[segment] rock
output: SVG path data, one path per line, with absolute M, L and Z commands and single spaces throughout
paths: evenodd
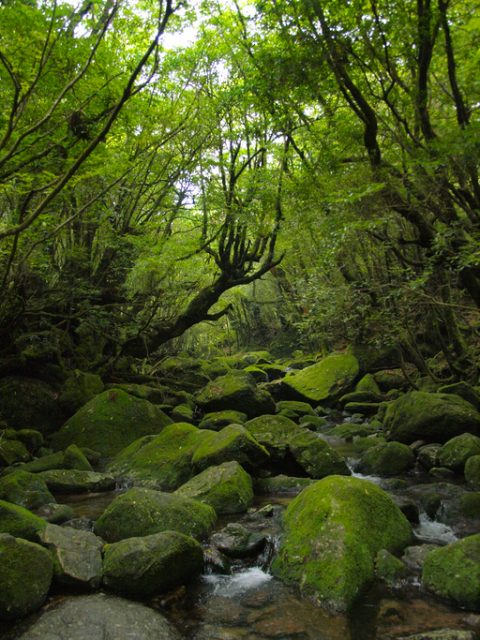
M 102 557 L 101 552 L 104 542 L 91 532 L 83 531 L 67 527 L 62 527 L 49 523 L 39 535 L 40 542 L 50 550 L 54 563 L 54 572 L 55 580 L 60 584 L 69 586 L 95 589 L 100 586 L 102 577 Z
M 59 399 L 60 404 L 69 416 L 73 414 L 94 397 L 103 392 L 104 388 L 103 382 L 99 376 L 93 373 L 85 372 L 76 369 L 70 372 L 61 389 Z
M 288 375 L 282 380 L 284 388 L 291 399 L 317 403 L 331 403 L 349 390 L 359 372 L 359 365 L 357 360 L 352 354 L 332 354 L 319 362 L 300 371 Z
M 452 470 L 445 467 L 432 467 L 429 471 L 429 475 L 434 478 L 443 479 L 449 480 L 454 478 L 455 474 Z
M 60 469 L 56 470 L 51 470 L 38 473 L 39 477 L 44 480 L 50 490 L 57 493 L 75 493 L 108 491 L 114 489 L 116 485 L 116 479 L 111 475 L 89 471 L 85 471 L 74 469 Z
M 53 503 L 47 503 L 36 509 L 34 514 L 52 524 L 61 524 L 75 518 L 75 512 L 69 505 Z
M 208 429 L 214 431 L 220 431 L 222 428 L 231 424 L 243 424 L 248 418 L 246 414 L 240 411 L 228 410 L 213 412 L 205 414 L 199 425 L 199 428 L 204 429 Z
M 367 392 L 373 394 L 377 396 L 381 396 L 381 392 L 380 388 L 373 375 L 367 372 L 358 382 L 355 387 L 355 392 Z
M 163 531 L 163 532 L 143 537 L 134 537 L 112 544 L 106 545 L 104 559 L 104 585 L 109 589 L 134 596 L 148 597 L 183 584 L 201 572 L 203 567 L 203 553 L 201 545 L 194 539 L 176 531 Z
M 23 507 L 4 501 L 0 500 L 0 533 L 7 533 L 17 538 L 21 538 L 34 541 L 38 540 L 38 534 L 46 525 L 45 521 L 41 518 L 35 515 Z
M 401 369 L 388 369 L 386 370 L 378 371 L 372 375 L 375 381 L 382 392 L 387 392 L 393 390 L 404 389 L 409 385 L 408 381 Z
M 314 483 L 314 479 L 302 477 L 294 477 L 283 475 L 277 475 L 279 476 L 264 478 L 259 478 L 255 479 L 255 491 L 259 493 L 267 495 L 284 494 L 288 495 L 297 494 L 306 487 Z
M 176 422 L 181 422 L 194 423 L 194 411 L 192 407 L 186 403 L 181 403 L 176 406 L 170 413 L 170 417 Z
M 198 539 L 204 539 L 213 527 L 216 521 L 216 513 L 212 507 L 190 499 L 149 489 L 134 488 L 114 499 L 97 521 L 94 528 L 95 533 L 109 542 L 114 542 L 127 538 L 154 534 L 167 530 L 175 530 Z
M 231 575 L 231 568 L 229 559 L 216 548 L 217 547 L 209 546 L 204 549 L 204 564 L 207 569 L 206 573 L 210 573 L 224 575 Z
M 328 426 L 328 420 L 323 416 L 316 416 L 305 415 L 300 418 L 300 425 L 313 431 L 321 431 Z
M 244 412 L 250 418 L 267 413 L 272 413 L 275 408 L 274 400 L 268 392 L 257 387 L 254 380 L 248 374 L 235 372 L 219 377 L 207 384 L 196 397 L 197 403 L 207 412 L 227 410 L 234 410 Z
M 39 619 L 33 622 L 29 629 L 19 637 L 19 640 L 103 640 L 109 639 L 122 640 L 180 640 L 180 636 L 161 614 L 147 606 L 117 597 L 100 593 L 63 600 L 55 607 L 44 611 Z
M 0 499 L 30 509 L 34 509 L 48 503 L 55 501 L 46 484 L 42 479 L 35 474 L 19 470 L 0 478 Z
M 397 640 L 477 640 L 477 635 L 474 631 L 455 629 L 439 629 L 431 631 L 405 636 L 397 637 Z
M 253 378 L 257 384 L 268 382 L 268 374 L 261 368 L 255 365 L 249 365 L 243 369 L 245 373 L 249 374 Z
M 345 408 L 346 405 L 352 403 L 355 405 L 357 404 L 361 405 L 365 403 L 368 405 L 372 404 L 376 405 L 378 411 L 378 404 L 383 401 L 383 396 L 379 393 L 375 393 L 366 390 L 362 391 L 356 391 L 358 390 L 351 392 L 344 395 L 338 401 L 340 405 Z M 351 413 L 355 412 L 347 409 Z
M 428 471 L 432 468 L 437 466 L 437 458 L 438 452 L 442 445 L 438 443 L 433 443 L 419 447 L 417 455 L 417 459 L 419 463 L 424 469 Z
M 465 608 L 475 610 L 480 609 L 480 533 L 468 537 L 436 550 L 427 555 L 424 563 L 422 575 L 422 583 L 429 589 L 438 595 L 448 599 Z
M 211 542 L 219 551 L 232 558 L 242 558 L 254 555 L 261 551 L 267 543 L 267 539 L 264 535 L 250 531 L 238 523 L 229 523 L 226 527 L 211 537 Z
M 57 392 L 44 382 L 33 378 L 9 376 L 0 379 L 0 413 L 10 426 L 17 429 L 22 429 L 27 426 L 33 426 L 43 433 L 48 433 L 59 427 L 64 420 L 64 415 L 58 404 Z
M 0 534 L 0 619 L 9 620 L 24 616 L 38 609 L 43 603 L 48 593 L 52 579 L 53 569 L 53 564 L 48 552 L 40 546 L 31 542 L 15 538 L 7 534 Z
M 358 468 L 362 473 L 369 474 L 377 474 L 383 476 L 395 475 L 406 471 L 412 468 L 415 463 L 415 456 L 411 449 L 406 445 L 399 442 L 388 442 L 379 444 L 365 451 L 361 458 Z
M 16 439 L 22 442 L 30 453 L 35 453 L 44 443 L 44 438 L 42 433 L 34 429 L 25 428 L 15 431 L 15 439 Z
M 280 414 L 293 419 L 300 418 L 303 416 L 309 416 L 316 417 L 315 413 L 312 407 L 309 403 L 305 402 L 290 400 L 282 400 L 276 403 L 276 413 Z
M 446 467 L 457 473 L 463 473 L 466 461 L 471 457 L 476 455 L 480 455 L 480 437 L 474 435 L 470 433 L 464 433 L 447 441 L 439 450 L 437 456 L 437 460 L 438 466 Z
M 376 577 L 391 585 L 400 579 L 406 576 L 407 570 L 405 565 L 402 560 L 399 559 L 385 549 L 381 549 L 377 554 L 375 558 L 375 571 Z
M 418 506 L 414 500 L 406 496 L 398 495 L 391 495 L 392 498 L 401 511 L 405 516 L 410 523 L 419 524 L 419 510 Z
M 287 373 L 287 369 L 285 366 L 278 364 L 260 364 L 260 368 L 267 373 L 269 381 L 277 380 L 283 378 Z
M 218 514 L 232 514 L 245 512 L 251 506 L 253 499 L 252 479 L 236 461 L 230 461 L 217 466 L 210 467 L 193 478 L 176 490 L 177 495 L 197 500 L 213 507 Z
M 438 548 L 438 546 L 433 544 L 422 544 L 420 545 L 410 546 L 405 549 L 402 558 L 402 560 L 407 568 L 413 572 L 417 573 L 421 573 L 426 556 L 432 551 Z
M 90 447 L 98 451 L 104 456 L 113 456 L 136 439 L 145 435 L 159 433 L 171 420 L 161 409 L 149 402 L 130 395 L 119 389 L 110 389 L 96 396 L 75 413 L 61 429 L 52 437 L 51 446 L 55 449 L 63 449 L 71 444 Z
M 312 432 L 301 429 L 299 432 L 289 439 L 288 447 L 293 457 L 308 476 L 316 479 L 320 479 L 333 474 L 344 475 L 350 475 L 350 472 L 343 457 L 332 447 L 324 440 Z
M 461 398 L 453 395 L 412 391 L 389 404 L 385 418 L 385 426 L 390 432 L 390 439 L 409 444 L 418 439 L 422 439 L 428 442 L 436 442 L 443 443 L 455 436 L 467 432 L 477 432 L 480 427 L 480 414 L 474 410 L 472 406 Z
M 480 411 L 480 394 L 477 389 L 476 389 L 464 381 L 459 382 L 443 386 L 438 389 L 439 393 L 454 394 L 461 397 L 472 405 L 478 411 Z
M 64 468 L 64 452 L 56 452 L 54 453 L 48 454 L 26 463 L 19 467 L 20 470 L 32 473 L 36 473 L 53 469 L 60 469 Z
M 375 416 L 378 412 L 380 406 L 378 402 L 347 402 L 344 407 L 345 411 L 353 415 L 370 416 Z
M 243 425 L 230 425 L 217 432 L 203 431 L 209 436 L 202 439 L 195 451 L 192 458 L 192 464 L 196 470 L 203 470 L 213 465 L 218 465 L 228 461 L 235 460 L 245 468 L 252 471 L 266 463 L 269 459 L 269 453 L 252 435 Z
M 290 503 L 285 513 L 285 534 L 278 554 L 272 566 L 274 574 L 288 582 L 298 584 L 304 594 L 313 596 L 323 606 L 336 611 L 347 610 L 363 590 L 367 587 L 374 577 L 374 559 L 380 548 L 392 552 L 398 551 L 408 544 L 412 536 L 411 525 L 386 492 L 368 481 L 340 476 L 333 476 L 319 481 L 306 489 Z
M 0 466 L 8 466 L 20 462 L 25 462 L 31 458 L 30 454 L 23 443 L 17 440 L 0 440 Z
M 92 466 L 83 452 L 77 445 L 73 444 L 65 448 L 64 457 L 64 467 L 67 469 L 74 469 L 88 471 L 93 471 Z
M 468 484 L 475 488 L 480 488 L 480 455 L 476 455 L 469 458 L 466 462 L 464 472 L 465 478 Z

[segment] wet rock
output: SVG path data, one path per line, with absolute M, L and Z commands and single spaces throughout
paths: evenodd
M 378 578 L 391 585 L 403 577 L 407 574 L 407 569 L 403 561 L 393 555 L 383 548 L 377 554 L 375 558 L 375 573 Z
M 38 475 L 47 485 L 50 490 L 55 493 L 73 493 L 96 492 L 109 491 L 115 488 L 116 484 L 116 480 L 112 475 L 88 471 L 73 469 L 54 469 L 48 471 L 40 472 Z
M 219 551 L 216 547 L 209 546 L 204 549 L 204 562 L 207 572 L 215 574 L 228 575 L 231 573 L 230 563 L 227 557 Z
M 438 452 L 442 446 L 438 443 L 432 443 L 425 445 L 421 446 L 418 450 L 417 457 L 418 462 L 424 469 L 428 471 L 432 468 L 437 466 L 437 458 Z
M 267 543 L 267 538 L 263 535 L 249 530 L 238 523 L 229 523 L 225 528 L 211 537 L 211 543 L 223 553 L 229 557 L 236 558 L 242 558 L 254 555 L 262 550 Z
M 51 552 L 54 562 L 54 575 L 57 582 L 63 585 L 95 589 L 100 586 L 102 575 L 102 559 L 101 552 L 104 542 L 90 532 L 78 530 L 68 527 L 62 527 L 49 523 L 39 535 L 39 540 Z
M 415 456 L 411 449 L 406 445 L 399 442 L 387 442 L 368 449 L 362 456 L 358 468 L 362 473 L 371 474 L 377 474 L 382 476 L 395 475 L 406 471 L 412 468 L 415 462 Z
M 392 497 L 395 503 L 399 508 L 408 520 L 410 522 L 415 524 L 419 522 L 419 510 L 418 506 L 413 499 L 406 496 L 394 495 Z
M 38 539 L 38 533 L 45 528 L 46 524 L 44 520 L 23 507 L 4 501 L 0 501 L 0 533 L 6 533 L 18 538 L 35 541 Z
M 252 377 L 242 372 L 232 372 L 214 379 L 206 385 L 196 397 L 197 404 L 206 412 L 221 411 L 226 409 L 240 411 L 246 414 L 250 418 L 267 413 L 272 413 L 276 407 L 271 395 L 265 390 L 259 388 Z
M 420 545 L 410 546 L 406 548 L 402 556 L 402 560 L 407 568 L 416 573 L 421 573 L 426 556 L 432 551 L 438 548 L 438 545 L 428 544 L 422 544 Z
M 0 499 L 19 505 L 28 509 L 34 509 L 47 503 L 56 502 L 53 496 L 50 492 L 44 480 L 35 474 L 19 470 L 12 473 L 0 479 Z
M 112 544 L 106 545 L 104 552 L 104 585 L 108 588 L 121 593 L 145 597 L 159 593 L 188 582 L 193 577 L 201 573 L 203 566 L 203 554 L 201 545 L 194 539 L 176 531 L 162 531 L 164 532 L 143 537 L 134 537 Z
M 54 503 L 48 503 L 43 505 L 35 510 L 35 514 L 52 524 L 62 524 L 74 518 L 74 510 L 69 505 Z
M 439 450 L 437 456 L 438 466 L 447 468 L 457 473 L 463 473 L 464 467 L 466 462 L 469 458 L 480 454 L 480 437 L 474 435 L 470 433 L 464 433 L 447 441 Z
M 469 485 L 475 488 L 480 488 L 480 455 L 475 455 L 468 459 L 465 465 L 464 471 L 465 479 Z
M 53 564 L 49 553 L 39 545 L 23 540 L 15 538 L 7 534 L 0 534 L 0 619 L 13 619 L 27 615 L 42 605 L 49 591 L 53 572 Z
M 117 640 L 181 640 L 179 635 L 161 614 L 144 605 L 114 596 L 102 594 L 97 594 L 66 599 L 57 606 L 44 612 L 38 620 L 34 622 L 28 630 L 20 636 L 19 640 L 46 640 L 51 638 L 57 640 L 104 640 L 111 638 Z

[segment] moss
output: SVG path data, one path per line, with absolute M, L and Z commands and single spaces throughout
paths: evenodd
M 218 514 L 229 514 L 245 512 L 251 506 L 253 499 L 252 479 L 236 461 L 230 461 L 217 466 L 212 466 L 202 472 L 180 487 L 175 493 L 182 496 L 200 501 L 213 507 Z
M 300 420 L 300 425 L 314 431 L 320 431 L 324 429 L 328 424 L 327 420 L 324 416 L 308 415 L 304 415 Z
M 217 431 L 231 424 L 243 424 L 247 419 L 247 415 L 241 411 L 229 410 L 225 410 L 223 411 L 206 413 L 199 425 L 199 428 Z
M 383 548 L 377 554 L 375 558 L 375 573 L 378 578 L 391 585 L 400 578 L 404 577 L 406 575 L 407 571 L 405 564 L 398 558 Z
M 185 403 L 181 403 L 174 408 L 170 414 L 172 419 L 177 422 L 187 422 L 192 423 L 194 420 L 194 412 L 191 406 Z
M 347 475 L 351 474 L 342 456 L 325 441 L 320 438 L 309 431 L 300 431 L 294 436 L 290 438 L 288 446 L 293 456 L 296 461 L 310 477 L 318 479 L 334 474 Z
M 43 434 L 38 431 L 34 429 L 21 429 L 15 432 L 15 438 L 23 443 L 30 453 L 33 453 L 39 449 L 44 443 L 44 439 Z
M 22 538 L 28 540 L 37 540 L 39 531 L 46 527 L 46 523 L 43 519 L 35 515 L 25 508 L 0 499 L 0 533 L 7 533 L 17 538 Z
M 54 452 L 56 453 L 49 454 L 21 465 L 20 470 L 35 473 L 52 469 L 60 469 L 64 467 L 64 452 Z
M 277 403 L 276 408 L 277 413 L 281 413 L 285 410 L 290 411 L 296 417 L 307 416 L 316 417 L 313 409 L 311 405 L 306 402 L 296 401 L 282 400 Z
M 445 467 L 459 473 L 463 473 L 466 461 L 471 457 L 475 455 L 480 455 L 480 437 L 474 435 L 469 433 L 465 433 L 451 439 L 440 448 L 437 454 L 437 460 L 438 466 Z
M 277 476 L 265 478 L 260 478 L 255 480 L 255 491 L 266 495 L 287 494 L 285 495 L 297 494 L 306 487 L 314 483 L 316 481 L 310 478 L 286 476 L 282 474 Z
M 355 392 L 367 392 L 376 395 L 381 395 L 380 387 L 379 387 L 377 382 L 372 374 L 368 373 L 360 379 L 355 387 Z
M 476 610 L 480 609 L 480 534 L 476 534 L 439 549 L 433 551 L 427 555 L 423 568 L 422 579 L 423 584 L 438 595 L 448 599 L 465 608 Z
M 255 365 L 250 365 L 245 367 L 244 371 L 250 375 L 257 383 L 261 383 L 268 382 L 268 376 L 266 372 L 261 368 Z
M 192 577 L 201 573 L 203 566 L 203 553 L 201 545 L 194 539 L 176 531 L 166 531 L 153 535 L 125 540 L 112 544 L 106 545 L 104 560 L 104 584 L 107 588 L 130 595 L 146 597 L 158 594 L 189 581 Z
M 352 415 L 370 416 L 374 416 L 378 413 L 379 407 L 379 403 L 375 402 L 347 402 L 344 407 L 345 411 L 346 411 Z
M 2 586 L 0 590 L 0 618 L 9 620 L 25 616 L 40 607 L 43 603 L 48 593 L 52 579 L 53 571 L 53 563 L 49 553 L 39 545 L 23 540 L 18 540 L 9 535 L 0 534 L 0 582 Z
M 0 440 L 0 466 L 3 465 L 8 466 L 18 462 L 26 462 L 31 456 L 23 443 L 17 440 L 8 440 Z
M 174 530 L 199 539 L 205 538 L 214 526 L 216 519 L 216 514 L 213 508 L 200 502 L 179 496 L 148 489 L 134 488 L 114 499 L 110 505 L 96 522 L 94 529 L 95 533 L 109 542 L 113 542 L 127 538 L 150 535 L 168 530 Z
M 274 573 L 288 582 L 297 583 L 305 594 L 312 595 L 323 605 L 334 610 L 347 610 L 374 577 L 374 559 L 380 548 L 393 552 L 407 546 L 412 534 L 410 524 L 390 497 L 379 487 L 367 481 L 339 476 L 332 476 L 318 482 L 307 488 L 291 502 L 285 513 L 285 535 L 278 555 L 273 564 Z
M 54 449 L 63 449 L 71 444 L 90 447 L 98 451 L 105 456 L 112 456 L 131 443 L 135 439 L 144 435 L 160 432 L 171 421 L 161 409 L 147 401 L 136 398 L 118 389 L 111 389 L 98 395 L 81 408 L 62 428 L 52 439 L 51 444 Z
M 64 464 L 65 468 L 70 469 L 74 469 L 88 471 L 93 471 L 92 467 L 89 462 L 87 458 L 81 449 L 77 445 L 73 444 L 66 448 L 64 454 Z
M 269 453 L 252 435 L 246 428 L 241 425 L 230 425 L 217 432 L 210 432 L 204 431 L 205 434 L 209 433 L 208 437 L 204 438 L 196 449 L 192 459 L 193 466 L 198 470 L 204 470 L 210 466 L 220 464 L 227 461 L 235 460 L 248 469 L 253 469 L 266 463 L 269 458 Z
M 413 452 L 407 445 L 397 442 L 388 442 L 379 444 L 367 450 L 362 457 L 359 466 L 359 470 L 364 473 L 368 473 L 378 474 L 383 476 L 394 475 L 408 470 L 414 466 L 415 462 L 415 457 Z
M 28 509 L 33 509 L 48 503 L 55 502 L 55 499 L 48 489 L 44 481 L 36 475 L 20 470 L 19 470 L 0 479 L 0 499 L 19 505 Z
M 300 371 L 286 376 L 283 382 L 289 394 L 293 395 L 295 399 L 316 403 L 331 402 L 339 397 L 349 389 L 359 372 L 359 365 L 357 360 L 352 354 L 335 354 L 325 358 L 319 362 Z
M 469 458 L 466 462 L 464 472 L 465 478 L 468 484 L 476 488 L 480 488 L 480 455 L 476 455 Z
M 112 475 L 90 471 L 73 469 L 56 469 L 45 471 L 38 474 L 45 482 L 51 491 L 61 493 L 70 493 L 97 492 L 113 490 L 116 484 L 115 479 Z
M 273 400 L 269 393 L 257 387 L 252 377 L 242 372 L 233 372 L 215 379 L 204 387 L 197 397 L 197 403 L 207 412 L 229 409 L 245 412 L 251 418 L 257 415 L 273 412 L 275 405 Z

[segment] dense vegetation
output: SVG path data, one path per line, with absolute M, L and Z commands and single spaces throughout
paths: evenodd
M 337 2 L 267 0 L 177 5 L 168 0 L 74 2 L 3 0 L 0 6 L 0 374 L 6 375 L 54 366 L 111 373 L 131 370 L 136 358 L 147 371 L 167 349 L 191 349 L 209 354 L 245 347 L 268 347 L 279 354 L 297 349 L 329 351 L 352 343 L 394 348 L 425 375 L 443 379 L 476 377 L 480 288 L 479 224 L 480 220 L 479 148 L 478 3 L 464 0 L 380 0 Z

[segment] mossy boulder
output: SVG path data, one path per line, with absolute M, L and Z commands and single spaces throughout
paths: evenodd
M 197 500 L 213 507 L 218 514 L 231 514 L 244 512 L 251 506 L 253 499 L 252 479 L 237 461 L 230 461 L 217 466 L 210 467 L 194 477 L 175 491 L 177 495 Z
M 415 456 L 412 450 L 407 445 L 397 442 L 389 442 L 379 444 L 366 450 L 362 456 L 358 468 L 362 473 L 371 474 L 377 474 L 381 476 L 388 476 L 402 473 L 412 468 L 415 463 Z
M 63 464 L 66 469 L 74 469 L 86 471 L 94 471 L 90 463 L 82 450 L 76 445 L 72 444 L 65 449 L 64 456 Z
M 480 430 L 480 414 L 468 403 L 460 397 L 449 394 L 430 393 L 421 391 L 412 391 L 402 396 L 388 405 L 384 422 L 386 427 L 390 432 L 390 439 L 409 444 L 417 440 L 444 443 L 452 438 L 465 432 L 471 432 L 475 433 Z
M 314 479 L 303 477 L 294 477 L 281 474 L 281 475 L 264 478 L 256 478 L 254 484 L 256 493 L 268 495 L 296 495 L 306 487 L 316 482 Z
M 8 466 L 16 463 L 29 461 L 28 460 L 32 457 L 23 443 L 18 440 L 8 439 L 0 439 L 0 466 Z
M 470 433 L 464 433 L 449 440 L 438 450 L 437 457 L 437 462 L 438 466 L 445 467 L 459 473 L 463 473 L 466 461 L 471 457 L 476 455 L 480 455 L 480 437 L 474 435 Z
M 47 454 L 18 466 L 18 468 L 25 472 L 36 473 L 47 470 L 64 468 L 64 452 L 54 452 L 56 453 Z M 13 467 L 5 472 L 7 473 L 14 472 L 17 468 Z
M 359 364 L 355 356 L 348 354 L 333 354 L 313 365 L 284 377 L 282 382 L 286 392 L 291 399 L 304 401 L 312 403 L 331 403 L 349 390 L 357 377 L 359 372 Z
M 427 471 L 434 467 L 438 466 L 437 459 L 438 453 L 442 445 L 438 443 L 429 443 L 431 444 L 424 445 L 418 448 L 417 453 L 417 459 L 419 464 Z
M 320 431 L 325 430 L 329 423 L 325 416 L 309 415 L 305 415 L 300 418 L 300 425 L 313 431 Z
M 0 478 L 0 499 L 30 509 L 34 509 L 48 503 L 55 501 L 45 482 L 35 474 L 19 470 Z
M 181 422 L 194 423 L 194 410 L 189 404 L 185 403 L 181 403 L 176 405 L 170 413 L 170 417 L 176 422 Z
M 381 395 L 381 391 L 379 386 L 374 377 L 371 373 L 367 373 L 359 380 L 355 387 L 355 392 L 367 392 L 373 394 L 377 396 Z
M 35 453 L 44 443 L 44 437 L 42 433 L 35 429 L 25 428 L 14 431 L 15 435 L 14 438 L 22 442 L 30 453 Z
M 0 533 L 7 533 L 17 538 L 22 538 L 27 540 L 38 541 L 38 533 L 45 528 L 46 524 L 44 520 L 25 508 L 0 499 Z
M 391 552 L 400 550 L 409 543 L 412 533 L 410 524 L 386 492 L 368 481 L 340 476 L 333 476 L 323 479 L 307 488 L 291 502 L 285 513 L 285 533 L 278 555 L 273 564 L 273 573 L 288 582 L 299 585 L 303 593 L 314 597 L 321 605 L 336 611 L 347 610 L 374 578 L 374 561 L 379 550 L 384 549 Z
M 469 458 L 465 464 L 464 472 L 465 478 L 468 484 L 475 488 L 480 488 L 480 455 L 476 455 Z
M 115 498 L 96 522 L 94 529 L 95 533 L 109 542 L 114 542 L 127 538 L 144 536 L 168 530 L 177 531 L 201 540 L 206 537 L 213 527 L 216 521 L 216 513 L 212 507 L 192 499 L 148 489 L 134 488 Z
M 103 392 L 104 388 L 104 384 L 99 375 L 75 369 L 67 377 L 61 389 L 59 399 L 60 404 L 68 415 L 72 415 L 74 413 L 95 396 Z
M 203 553 L 201 545 L 191 537 L 176 531 L 164 531 L 159 533 L 143 537 L 134 537 L 112 544 L 106 545 L 104 555 L 104 584 L 106 588 L 137 597 L 145 597 L 152 596 L 188 582 L 195 576 L 201 573 L 203 566 Z
M 315 416 L 315 413 L 312 407 L 309 403 L 305 402 L 290 400 L 282 400 L 276 403 L 276 413 L 286 416 L 293 419 L 300 418 L 304 416 Z
M 33 427 L 43 433 L 50 433 L 63 423 L 65 416 L 58 403 L 57 391 L 44 382 L 33 378 L 28 378 L 11 376 L 0 379 L 0 414 L 11 427 L 18 429 Z
M 39 608 L 43 603 L 48 593 L 52 579 L 53 571 L 53 563 L 49 553 L 39 545 L 25 540 L 17 539 L 7 534 L 0 534 L 0 619 L 9 620 L 25 616 Z
M 467 609 L 480 610 L 480 533 L 468 537 L 436 550 L 428 554 L 423 565 L 422 582 L 426 587 L 438 595 L 454 602 L 458 605 Z
M 464 381 L 460 381 L 455 383 L 443 386 L 438 389 L 439 393 L 454 394 L 462 398 L 474 406 L 477 411 L 480 411 L 480 394 L 478 390 L 470 385 Z
M 244 372 L 250 375 L 254 379 L 256 383 L 263 383 L 268 382 L 268 374 L 261 368 L 255 365 L 250 365 L 244 368 Z
M 53 493 L 73 493 L 96 492 L 109 491 L 115 489 L 116 481 L 112 475 L 88 471 L 73 469 L 56 469 L 42 472 L 41 471 L 38 475 L 46 484 Z
M 239 523 L 230 522 L 221 530 L 215 533 L 211 538 L 211 544 L 219 550 L 223 554 L 231 558 L 243 558 L 254 555 L 261 551 L 267 544 L 267 537 L 261 533 L 248 529 Z
M 370 391 L 354 391 L 343 395 L 339 400 L 339 404 L 351 413 L 356 412 L 350 407 L 347 408 L 347 405 L 364 404 L 364 403 L 371 404 L 376 404 L 378 410 L 378 404 L 382 402 L 383 398 L 380 394 L 374 393 Z
M 173 421 L 160 409 L 152 403 L 135 397 L 119 389 L 110 389 L 96 396 L 72 416 L 59 432 L 53 436 L 51 444 L 54 449 L 64 449 L 71 444 L 90 447 L 105 456 L 113 456 L 136 439 L 145 435 L 159 433 L 164 427 Z
M 405 389 L 409 383 L 402 370 L 398 368 L 399 369 L 387 369 L 375 372 L 373 376 L 376 383 L 382 392 L 387 392 L 392 390 Z
M 208 429 L 213 431 L 217 431 L 231 424 L 242 424 L 247 421 L 248 417 L 244 412 L 232 410 L 223 410 L 225 411 L 212 412 L 205 414 L 200 423 L 198 428 L 204 429 Z
M 258 387 L 252 377 L 242 372 L 233 372 L 217 378 L 206 385 L 196 397 L 196 401 L 205 412 L 221 411 L 227 409 L 245 412 L 249 418 L 264 414 L 273 412 L 275 408 L 274 400 L 268 392 Z
M 407 569 L 403 561 L 398 558 L 385 549 L 381 549 L 377 554 L 375 558 L 375 573 L 378 578 L 390 585 L 394 584 L 399 579 L 403 577 L 407 574 Z

